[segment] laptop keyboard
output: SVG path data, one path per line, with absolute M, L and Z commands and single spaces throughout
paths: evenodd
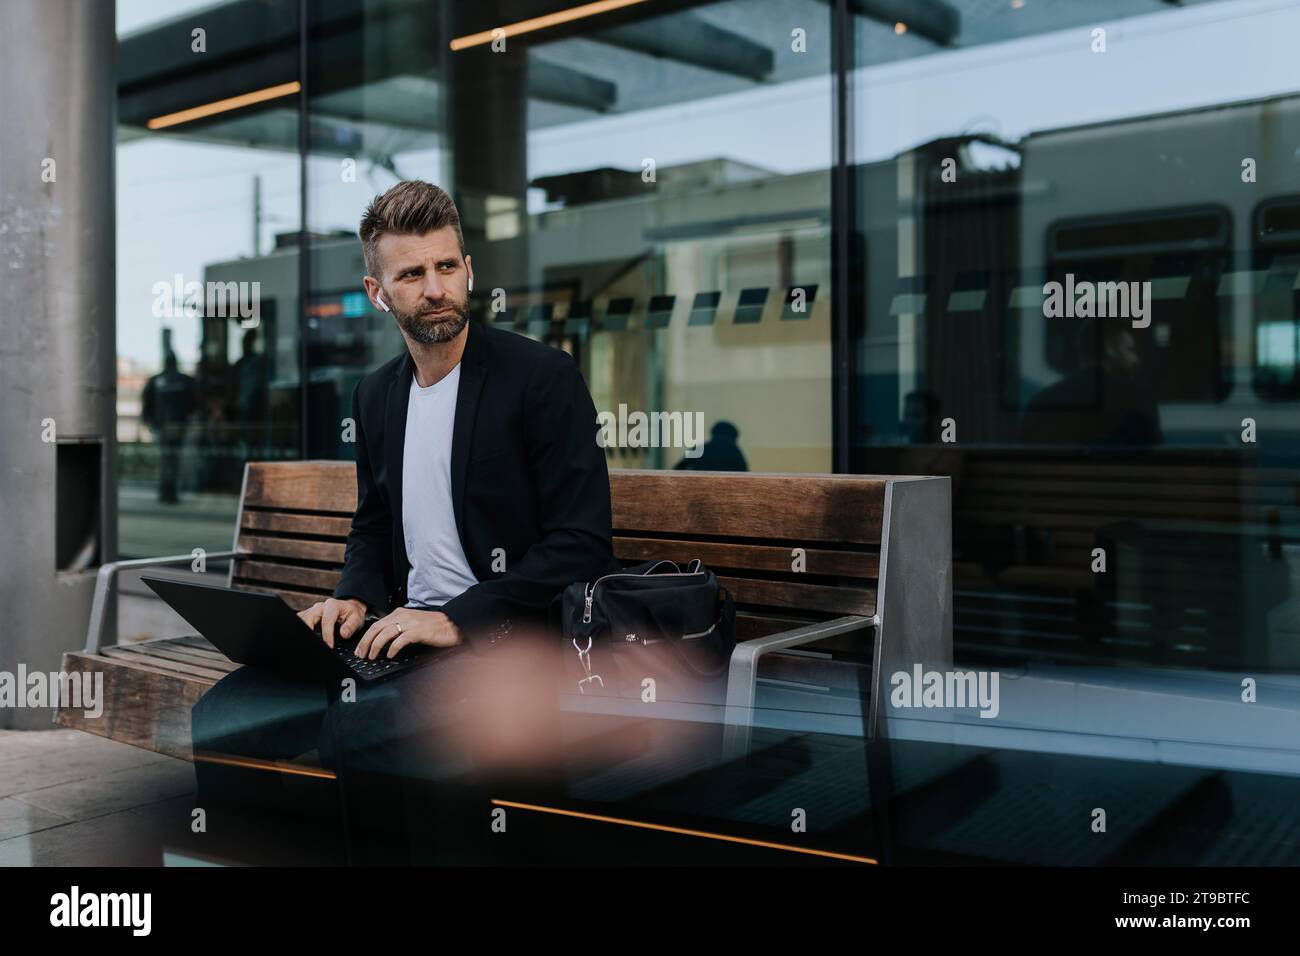
M 374 679 L 401 668 L 411 657 L 404 648 L 393 660 L 381 655 L 376 661 L 356 657 L 353 652 L 357 642 L 352 640 L 344 641 L 336 640 L 333 650 L 336 656 L 351 670 L 366 679 Z

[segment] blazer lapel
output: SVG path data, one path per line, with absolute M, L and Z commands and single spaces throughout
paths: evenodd
M 463 502 L 471 442 L 479 400 L 484 380 L 487 348 L 484 331 L 474 319 L 468 322 L 468 337 L 462 357 L 454 423 L 450 466 L 453 504 L 456 525 L 465 554 L 469 557 L 469 550 L 465 546 Z
M 404 449 L 411 383 L 414 375 L 414 363 L 408 351 L 404 355 L 390 383 L 386 402 L 385 421 L 391 425 L 391 433 L 385 443 L 385 456 L 390 496 L 389 504 L 392 517 L 395 546 L 395 557 L 402 558 L 402 567 L 397 569 L 397 582 L 403 585 L 410 568 L 409 557 L 406 553 L 402 509 Z

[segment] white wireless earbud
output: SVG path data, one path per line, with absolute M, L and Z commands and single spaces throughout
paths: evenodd
M 468 291 L 472 292 L 473 288 L 473 279 L 471 275 L 468 280 Z
M 391 310 L 385 302 L 382 297 L 382 293 L 377 293 L 376 298 L 380 307 L 386 312 L 391 312 Z

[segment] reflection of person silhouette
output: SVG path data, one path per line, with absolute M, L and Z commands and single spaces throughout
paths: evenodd
M 257 329 L 248 329 L 243 336 L 241 358 L 233 364 L 233 378 L 236 418 L 241 449 L 244 457 L 250 460 L 262 457 L 262 438 L 266 426 L 265 413 L 268 384 L 266 358 L 256 352 Z
M 718 471 L 748 471 L 747 461 L 738 446 L 738 428 L 728 421 L 720 420 L 712 426 L 710 439 L 705 442 L 700 457 L 694 459 L 684 457 L 674 468 L 676 469 Z
M 1100 445 L 1153 445 L 1163 442 L 1157 403 L 1150 384 L 1151 370 L 1144 367 L 1136 331 L 1122 319 L 1082 320 L 1077 339 L 1080 354 L 1097 356 L 1061 380 L 1040 390 L 1030 401 L 1022 420 L 1022 439 L 1028 443 Z
M 151 377 L 146 384 L 143 394 L 142 419 L 154 435 L 161 452 L 158 499 L 162 503 L 178 503 L 179 460 L 188 421 L 197 404 L 197 392 L 194 378 L 179 371 L 175 354 L 168 349 L 163 371 Z
M 907 442 L 911 444 L 934 444 L 940 435 L 938 430 L 940 402 L 938 396 L 932 391 L 922 389 L 910 392 L 905 396 L 902 423 L 902 430 Z

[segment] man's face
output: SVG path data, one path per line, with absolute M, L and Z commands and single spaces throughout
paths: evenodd
M 460 334 L 468 322 L 468 281 L 473 272 L 469 256 L 462 258 L 454 229 L 447 227 L 420 236 L 392 234 L 380 236 L 378 250 L 383 275 L 378 283 L 367 276 L 366 289 L 381 292 L 400 328 L 413 341 L 427 345 L 450 341 Z

